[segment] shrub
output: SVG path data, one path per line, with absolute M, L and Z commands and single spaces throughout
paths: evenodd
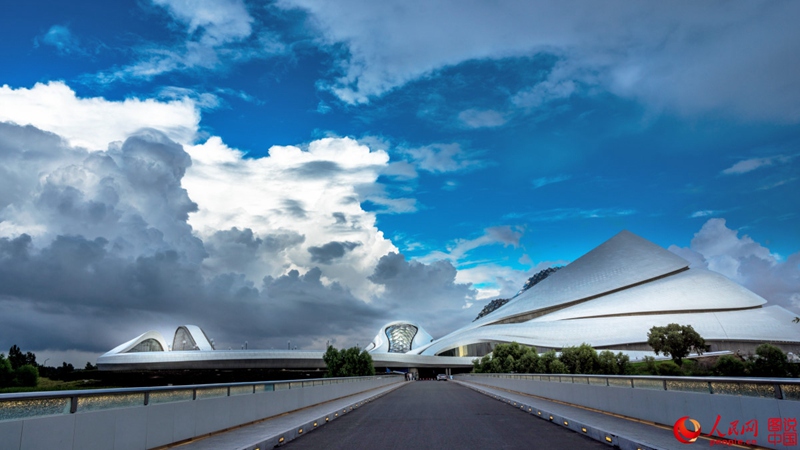
M 666 376 L 678 376 L 682 375 L 681 367 L 677 365 L 674 361 L 664 361 L 659 364 L 657 370 L 659 375 Z
M 746 364 L 739 358 L 732 355 L 724 355 L 719 357 L 714 365 L 712 370 L 714 375 L 721 376 L 738 377 L 746 375 Z
M 767 343 L 759 345 L 756 349 L 756 356 L 752 362 L 752 375 L 759 377 L 787 377 L 789 370 L 787 356 L 777 347 Z
M 25 364 L 27 365 L 20 366 L 15 372 L 16 379 L 18 386 L 33 387 L 37 385 L 39 376 L 37 368 L 31 365 Z

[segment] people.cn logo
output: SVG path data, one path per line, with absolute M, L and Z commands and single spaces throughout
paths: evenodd
M 676 421 L 673 427 L 674 437 L 680 442 L 684 444 L 689 444 L 695 442 L 701 433 L 701 427 L 698 421 L 692 419 L 685 415 Z M 694 429 L 690 430 L 687 426 L 687 420 Z

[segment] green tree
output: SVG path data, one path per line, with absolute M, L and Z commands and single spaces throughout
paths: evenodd
M 0 388 L 10 386 L 13 380 L 14 376 L 14 371 L 10 362 L 8 359 L 6 359 L 4 354 L 0 353 Z
M 568 374 L 569 370 L 568 369 L 564 363 L 557 359 L 555 359 L 550 365 L 550 373 L 555 374 Z
M 572 346 L 563 348 L 559 359 L 565 366 L 568 372 L 574 374 L 594 374 L 598 372 L 599 368 L 599 364 L 598 355 L 595 349 L 588 344 L 583 343 L 579 346 Z
M 719 376 L 740 377 L 746 375 L 746 364 L 739 358 L 732 355 L 724 355 L 719 357 L 715 363 L 712 370 L 715 375 Z
M 8 359 L 11 364 L 12 368 L 15 370 L 23 365 L 25 365 L 26 361 L 25 355 L 21 352 L 20 348 L 16 345 L 12 345 L 9 351 Z
M 536 373 L 538 369 L 539 356 L 535 348 L 529 348 L 521 358 L 517 361 L 516 365 L 515 372 L 520 373 Z
M 752 362 L 752 375 L 759 377 L 784 377 L 788 376 L 789 366 L 787 355 L 777 347 L 767 343 L 759 345 L 756 349 L 756 356 Z
M 554 350 L 550 350 L 540 356 L 538 364 L 538 373 L 553 373 L 553 365 L 557 360 L 562 367 L 564 365 L 558 359 Z M 563 368 L 566 370 L 566 367 Z
M 608 350 L 602 350 L 598 355 L 598 359 L 599 369 L 598 373 L 606 375 L 616 375 L 620 374 L 619 367 L 616 355 L 612 352 Z
M 631 370 L 630 361 L 630 357 L 622 352 L 618 352 L 616 355 L 617 364 L 618 370 L 618 374 L 622 375 L 627 374 Z
M 27 364 L 20 367 L 15 371 L 15 375 L 16 381 L 19 386 L 31 387 L 35 387 L 37 385 L 39 376 L 38 369 L 32 365 Z
M 371 355 L 367 352 L 356 347 L 352 347 L 348 349 L 337 350 L 332 346 L 328 346 L 323 358 L 327 368 L 326 377 L 339 377 L 362 376 L 374 375 L 375 372 Z
M 679 367 L 682 363 L 682 359 L 687 356 L 693 351 L 700 355 L 705 349 L 705 340 L 689 325 L 674 324 L 669 324 L 665 327 L 652 327 L 648 333 L 648 339 L 647 343 L 651 346 L 656 354 L 662 353 L 666 356 L 670 356 Z

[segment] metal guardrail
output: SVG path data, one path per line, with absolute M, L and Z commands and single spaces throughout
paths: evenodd
M 454 377 L 459 378 L 482 377 L 552 382 L 597 385 L 602 386 L 657 390 L 690 392 L 720 395 L 736 395 L 800 401 L 800 379 L 774 378 L 697 377 L 651 376 L 591 375 L 543 374 L 461 374 Z
M 179 401 L 190 401 L 207 398 L 233 396 L 327 385 L 357 382 L 392 377 L 400 375 L 381 375 L 377 376 L 276 381 L 153 387 L 36 392 L 0 394 L 0 421 L 15 420 L 48 415 L 69 414 L 114 408 L 138 406 Z

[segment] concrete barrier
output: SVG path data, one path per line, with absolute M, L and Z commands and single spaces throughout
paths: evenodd
M 0 421 L 0 450 L 18 450 L 59 449 L 90 450 L 127 449 L 138 450 L 161 446 L 205 435 L 362 392 L 403 381 L 403 376 L 383 376 L 357 379 L 357 381 L 318 385 L 304 381 L 305 387 L 206 398 L 115 408 L 61 414 L 13 420 Z M 82 391 L 88 396 L 96 394 L 92 391 Z
M 800 419 L 800 401 L 785 398 L 786 393 L 779 398 L 766 396 L 732 395 L 713 393 L 713 389 L 703 392 L 690 392 L 687 381 L 687 391 L 675 389 L 669 390 L 653 388 L 658 383 L 652 383 L 650 388 L 634 388 L 628 379 L 626 387 L 621 383 L 617 386 L 612 385 L 590 384 L 588 376 L 562 377 L 588 380 L 584 382 L 560 382 L 557 376 L 551 377 L 553 381 L 526 379 L 526 376 L 469 374 L 456 377 L 461 381 L 498 388 L 558 401 L 672 427 L 679 418 L 687 416 L 701 423 L 703 435 L 710 433 L 716 422 L 718 433 L 711 437 L 722 439 L 757 439 L 758 445 L 771 448 L 786 448 L 780 445 L 769 444 L 768 419 L 794 419 Z M 728 435 L 731 422 L 738 421 L 736 428 L 740 431 L 746 422 L 756 420 L 759 426 L 757 438 L 752 432 Z M 661 382 L 662 378 L 652 377 L 650 381 Z M 757 380 L 749 380 L 752 385 L 757 386 Z M 621 380 L 621 377 L 608 377 Z M 744 379 L 742 385 L 749 381 Z

